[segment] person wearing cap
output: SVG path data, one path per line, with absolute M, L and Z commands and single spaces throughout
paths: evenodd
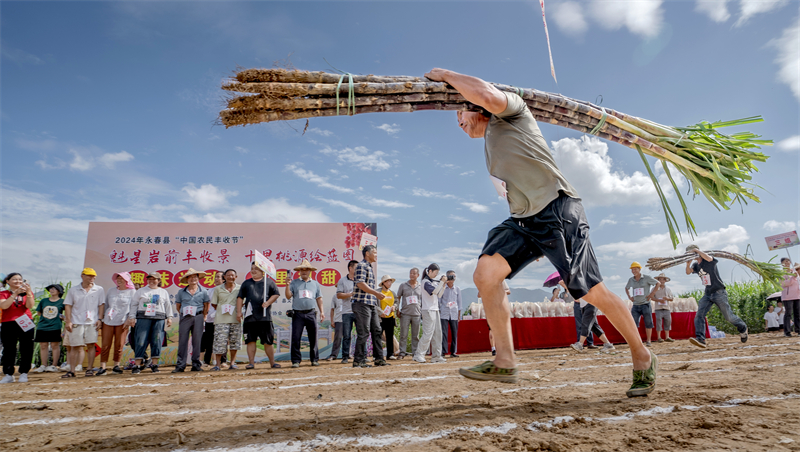
M 303 329 L 306 329 L 309 345 L 309 357 L 312 366 L 319 366 L 319 354 L 317 340 L 317 310 L 318 308 L 321 323 L 325 318 L 323 308 L 323 302 L 320 284 L 310 278 L 311 272 L 318 270 L 310 264 L 308 260 L 304 259 L 300 266 L 294 268 L 294 272 L 299 272 L 299 277 L 286 286 L 285 295 L 288 300 L 292 300 L 292 306 L 291 359 L 293 368 L 299 367 L 302 357 L 300 348 Z
M 400 321 L 400 340 L 399 338 L 400 350 L 399 356 L 401 360 L 408 354 L 407 350 L 409 326 L 411 330 L 411 346 L 412 354 L 416 350 L 419 340 L 419 334 L 421 319 L 420 301 L 422 298 L 422 287 L 418 280 L 420 272 L 418 268 L 412 268 L 409 272 L 409 280 L 400 284 L 397 294 L 399 302 L 399 306 L 397 310 L 397 314 Z
M 260 341 L 268 358 L 272 368 L 281 368 L 280 364 L 276 363 L 274 357 L 274 330 L 271 307 L 279 299 L 279 291 L 275 282 L 270 278 L 266 278 L 264 271 L 253 262 L 251 264 L 250 279 L 246 279 L 241 286 L 237 298 L 237 321 L 243 321 L 243 331 L 249 362 L 245 369 L 254 369 L 257 346 L 257 341 Z
M 172 326 L 173 309 L 168 292 L 159 286 L 161 279 L 161 274 L 156 271 L 147 275 L 146 279 L 147 285 L 138 290 L 134 293 L 128 315 L 128 324 L 134 331 L 135 350 L 134 355 L 135 364 L 131 374 L 140 374 L 144 367 L 143 362 L 148 345 L 150 349 L 152 362 L 150 368 L 153 373 L 159 372 L 158 366 L 165 323 L 168 328 Z
M 783 277 L 781 299 L 784 305 L 783 320 L 784 318 L 783 329 L 785 337 L 792 337 L 792 328 L 798 334 L 800 334 L 800 281 L 797 276 L 800 276 L 800 262 L 792 266 L 790 258 L 782 258 L 781 261 L 786 273 Z
M 635 324 L 638 329 L 640 322 L 640 318 L 644 318 L 646 334 L 646 345 L 651 347 L 651 334 L 653 327 L 653 319 L 650 300 L 651 287 L 655 286 L 659 283 L 649 275 L 641 275 L 642 266 L 637 262 L 633 262 L 630 267 L 632 275 L 625 287 L 626 294 L 633 305 L 631 312 Z
M 8 286 L 9 290 L 0 291 L 0 310 L 2 314 L 0 332 L 0 340 L 3 344 L 2 363 L 4 377 L 0 381 L 0 383 L 11 383 L 15 381 L 15 365 L 17 358 L 17 345 L 19 344 L 20 365 L 18 369 L 20 375 L 19 382 L 27 382 L 33 358 L 34 348 L 34 331 L 31 310 L 34 306 L 35 300 L 34 292 L 30 286 L 19 273 L 13 272 L 6 275 L 2 282 L 2 287 Z
M 382 332 L 386 344 L 387 354 L 386 352 L 387 359 L 393 360 L 397 358 L 394 355 L 394 332 L 396 323 L 395 318 L 396 309 L 395 302 L 397 295 L 391 290 L 391 286 L 395 283 L 395 279 L 388 275 L 383 275 L 379 287 L 384 297 L 380 302 L 380 308 L 379 315 L 381 319 L 381 324 Z
M 135 289 L 128 272 L 122 272 L 113 274 L 111 280 L 116 284 L 106 294 L 102 330 L 101 334 L 102 338 L 101 361 L 100 368 L 96 375 L 103 375 L 107 373 L 107 363 L 113 343 L 113 356 L 114 366 L 111 371 L 116 374 L 122 374 L 123 370 L 119 366 L 124 345 L 124 339 L 129 329 L 127 320 Z
M 84 268 L 81 274 L 82 283 L 74 286 L 68 291 L 65 301 L 65 311 L 66 329 L 68 336 L 69 346 L 67 358 L 71 370 L 62 376 L 62 378 L 70 378 L 75 377 L 74 370 L 83 360 L 85 348 L 88 353 L 88 363 L 85 376 L 89 377 L 94 376 L 93 366 L 96 354 L 95 344 L 98 338 L 98 331 L 102 325 L 101 319 L 104 315 L 105 307 L 105 292 L 102 287 L 94 283 L 97 274 L 93 268 Z
M 208 293 L 199 286 L 199 278 L 206 276 L 205 272 L 198 271 L 191 268 L 180 278 L 180 283 L 188 285 L 178 291 L 175 298 L 176 307 L 179 314 L 179 345 L 176 365 L 172 373 L 184 372 L 187 362 L 188 347 L 190 335 L 192 340 L 191 371 L 202 371 L 201 350 L 201 344 L 205 317 L 207 314 L 210 301 Z
M 379 312 L 379 303 L 385 296 L 378 289 L 372 264 L 377 262 L 377 248 L 373 245 L 366 245 L 362 250 L 363 260 L 356 265 L 354 292 L 352 300 L 352 308 L 355 315 L 357 335 L 354 357 L 353 367 L 372 367 L 366 363 L 367 343 L 371 335 L 374 366 L 384 366 L 389 365 L 384 358 L 382 350 L 381 337 L 381 328 Z
M 446 272 L 446 281 L 444 290 L 439 300 L 439 308 L 442 333 L 442 356 L 447 355 L 449 342 L 450 358 L 457 358 L 457 345 L 458 323 L 461 318 L 462 312 L 462 297 L 460 288 L 455 285 L 456 277 L 456 273 L 452 270 Z
M 697 245 L 689 245 L 686 249 L 687 253 L 695 253 L 697 257 L 694 261 L 690 260 L 686 265 L 686 274 L 689 275 L 694 273 L 698 274 L 705 289 L 704 295 L 698 302 L 698 310 L 694 320 L 695 336 L 689 340 L 692 344 L 701 348 L 707 348 L 705 333 L 705 327 L 706 315 L 715 304 L 725 320 L 733 324 L 737 329 L 740 335 L 741 342 L 745 343 L 748 339 L 748 326 L 733 311 L 729 303 L 725 286 L 720 277 L 717 268 L 718 260 L 701 251 Z
M 658 282 L 650 296 L 655 304 L 655 325 L 656 337 L 658 342 L 675 342 L 669 335 L 671 328 L 671 313 L 669 304 L 673 299 L 673 295 L 671 290 L 665 284 L 671 280 L 663 272 L 655 278 Z M 665 336 L 663 340 L 660 336 L 660 333 L 663 329 Z
M 63 296 L 64 290 L 62 284 L 51 284 L 44 289 L 49 292 L 50 296 L 41 300 L 36 308 L 39 318 L 34 339 L 34 343 L 40 343 L 40 352 L 41 366 L 33 371 L 35 372 L 59 372 L 58 364 L 60 357 L 62 320 L 64 309 L 64 303 Z M 52 365 L 48 366 L 48 360 L 50 352 L 52 352 Z

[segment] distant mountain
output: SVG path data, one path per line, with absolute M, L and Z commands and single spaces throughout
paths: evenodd
M 548 300 L 551 296 L 551 292 L 539 289 L 512 288 L 509 297 L 509 302 L 541 302 L 546 296 Z M 474 303 L 478 301 L 477 293 L 478 293 L 477 289 L 473 288 L 462 289 L 462 302 L 465 310 L 471 303 Z

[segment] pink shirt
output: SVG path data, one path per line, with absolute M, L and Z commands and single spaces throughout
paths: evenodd
M 800 281 L 798 281 L 798 276 L 792 276 L 786 275 L 783 277 L 782 286 L 783 288 L 781 296 L 782 300 L 800 300 Z

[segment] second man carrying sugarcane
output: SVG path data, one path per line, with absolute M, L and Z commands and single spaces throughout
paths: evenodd
M 499 195 L 508 201 L 511 217 L 490 231 L 480 256 L 473 278 L 482 298 L 487 320 L 494 334 L 497 350 L 496 359 L 473 367 L 460 369 L 461 375 L 473 379 L 516 383 L 518 376 L 510 320 L 510 308 L 501 283 L 506 279 L 511 279 L 527 265 L 545 255 L 559 272 L 574 299 L 582 298 L 602 311 L 629 344 L 633 361 L 633 383 L 626 394 L 630 397 L 648 395 L 656 385 L 657 357 L 644 346 L 625 303 L 603 285 L 596 258 L 588 236 L 589 228 L 578 194 L 559 170 L 537 125 L 525 102 L 517 95 L 503 92 L 478 78 L 437 68 L 425 75 L 429 80 L 447 82 L 471 103 L 483 108 L 484 112 L 458 112 L 459 126 L 472 138 L 484 138 L 486 162 L 490 177 Z

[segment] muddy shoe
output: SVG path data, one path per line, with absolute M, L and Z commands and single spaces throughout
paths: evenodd
M 742 343 L 746 343 L 748 339 L 748 329 L 746 328 L 745 332 L 744 332 L 740 334 L 740 338 Z
M 630 389 L 626 393 L 627 397 L 633 397 L 646 396 L 654 390 L 656 384 L 657 364 L 657 356 L 651 351 L 651 364 L 648 370 L 633 370 L 633 383 Z
M 609 352 L 614 351 L 616 350 L 614 346 L 614 345 L 609 342 L 609 343 L 604 344 L 603 348 L 602 349 L 603 352 Z
M 705 341 L 693 337 L 689 339 L 689 342 L 694 345 L 701 348 L 707 348 L 707 345 Z
M 570 347 L 574 349 L 576 351 L 580 353 L 584 351 L 584 349 L 583 345 L 577 342 L 570 345 Z
M 487 381 L 493 381 L 505 383 L 518 383 L 518 372 L 517 368 L 506 369 L 495 366 L 492 361 L 487 361 L 471 368 L 460 368 L 459 372 L 461 375 L 471 379 Z
M 664 339 L 667 342 L 674 342 L 674 339 L 670 338 L 672 337 L 668 337 Z

